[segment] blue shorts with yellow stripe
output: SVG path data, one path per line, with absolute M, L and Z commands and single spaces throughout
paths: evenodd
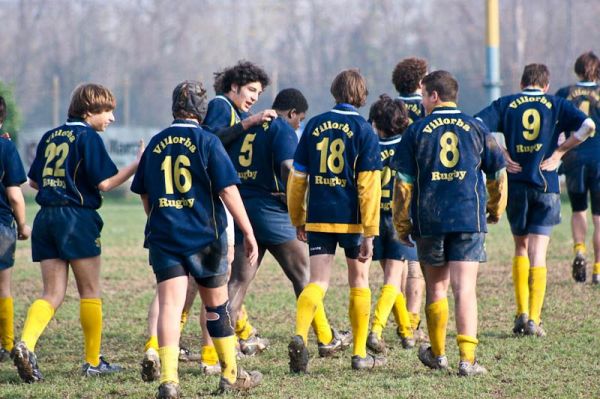
M 33 261 L 37 262 L 48 259 L 56 259 L 69 260 L 93 257 L 100 255 L 101 251 L 100 235 L 103 227 L 103 222 L 99 214 L 94 209 L 63 206 L 65 207 L 42 207 L 35 217 L 31 236 L 32 254 Z

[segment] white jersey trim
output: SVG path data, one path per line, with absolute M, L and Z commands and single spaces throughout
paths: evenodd
M 345 111 L 333 109 L 330 111 L 332 112 L 345 115 L 361 115 L 358 112 L 354 111 Z
M 393 140 L 387 141 L 380 141 L 379 144 L 382 145 L 389 145 L 396 144 L 400 142 L 402 137 L 399 137 Z
M 66 122 L 65 124 L 68 126 L 85 126 L 83 127 L 89 126 L 84 123 L 80 122 Z
M 187 127 L 196 128 L 200 126 L 194 124 L 180 123 L 174 123 L 169 126 L 171 127 Z
M 459 110 L 435 110 L 431 113 L 434 114 L 458 114 L 462 112 Z

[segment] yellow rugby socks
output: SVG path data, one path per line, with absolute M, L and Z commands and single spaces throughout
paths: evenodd
M 238 338 L 243 340 L 247 340 L 251 335 L 253 331 L 253 327 L 250 323 L 248 319 L 248 314 L 244 305 L 242 305 L 239 312 L 238 317 L 235 324 L 235 333 Z
M 573 248 L 574 255 L 578 255 L 576 254 L 580 253 L 584 255 L 585 255 L 586 251 L 586 247 L 585 243 L 575 243 L 573 247 Z
M 593 275 L 600 275 L 600 263 L 594 263 L 593 268 Z
M 479 341 L 474 337 L 458 334 L 456 340 L 457 338 L 457 343 L 459 348 L 460 358 L 461 361 L 466 361 L 472 365 L 475 361 L 475 354 L 477 345 Z
M 207 345 L 203 345 L 201 349 L 201 362 L 205 364 L 206 365 L 211 365 L 209 366 L 215 365 L 219 363 L 219 359 L 218 354 L 215 348 L 215 346 Z
M 99 357 L 100 353 L 102 330 L 102 321 L 103 317 L 102 312 L 102 302 L 100 298 L 89 298 L 80 300 L 80 320 L 83 332 L 85 345 L 85 361 L 93 366 L 97 366 L 100 361 Z
M 529 318 L 539 325 L 541 319 L 541 315 L 545 294 L 547 278 L 547 268 L 542 266 L 535 266 L 530 269 L 530 285 L 529 289 L 530 293 L 529 302 Z
M 218 356 L 222 371 L 221 375 L 231 383 L 235 383 L 237 376 L 237 366 L 236 351 L 235 347 L 237 338 L 234 334 L 230 336 L 221 338 L 212 337 L 213 342 Z
M 517 316 L 523 313 L 528 314 L 530 310 L 529 307 L 530 298 L 529 279 L 530 269 L 529 258 L 525 256 L 514 256 L 513 261 L 512 276 L 513 280 L 515 296 L 517 307 Z
M 447 298 L 444 298 L 426 306 L 426 314 L 428 330 L 432 351 L 435 356 L 440 356 L 445 355 L 445 347 L 446 331 L 449 313 L 448 306 L 448 302 Z
M 35 351 L 36 343 L 54 314 L 55 310 L 50 303 L 42 299 L 38 299 L 30 306 L 24 326 L 21 339 L 30 351 Z
M 14 306 L 12 297 L 4 297 L 0 299 L 0 343 L 2 348 L 10 352 L 13 348 L 14 344 Z
M 172 382 L 177 384 L 179 383 L 178 374 L 178 368 L 179 346 L 164 346 L 160 347 L 158 351 L 160 360 L 161 368 L 160 383 Z
M 326 316 L 323 301 L 322 301 L 317 304 L 317 308 L 312 322 L 311 324 L 316 335 L 318 342 L 324 344 L 328 344 L 333 340 L 333 335 L 331 327 Z
M 414 331 L 418 329 L 420 322 L 420 314 L 418 313 L 408 312 L 409 316 L 412 330 Z
M 158 341 L 158 337 L 154 335 L 149 337 L 145 344 L 144 351 L 145 352 L 149 350 L 149 349 L 153 349 L 157 351 L 158 353 L 159 346 Z
M 411 319 L 406 307 L 406 301 L 404 296 L 400 291 L 397 296 L 393 307 L 394 317 L 398 326 L 398 330 L 403 338 L 413 338 L 413 329 L 411 323 Z
M 323 300 L 325 293 L 324 289 L 315 283 L 309 283 L 303 290 L 297 301 L 296 324 L 296 329 L 295 334 L 300 336 L 303 338 L 305 345 L 307 344 L 308 332 L 317 311 L 319 307 L 323 308 Z
M 350 292 L 349 311 L 349 315 L 351 323 L 353 335 L 353 343 L 354 347 L 353 351 L 353 355 L 357 355 L 363 358 L 366 357 L 366 342 L 368 334 L 371 300 L 371 292 L 369 288 L 351 288 Z
M 180 332 L 183 331 L 184 328 L 187 322 L 189 314 L 185 311 L 182 311 L 181 317 L 180 320 Z
M 371 328 L 371 332 L 375 333 L 380 340 L 381 338 L 383 329 L 385 328 L 390 313 L 398 295 L 397 289 L 392 285 L 387 284 L 382 286 L 381 292 L 376 304 L 374 312 L 374 316 Z

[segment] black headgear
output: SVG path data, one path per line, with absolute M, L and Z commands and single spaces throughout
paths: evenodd
M 195 81 L 184 81 L 176 86 L 173 91 L 172 100 L 172 111 L 174 116 L 178 113 L 182 111 L 196 116 L 200 122 L 202 122 L 207 112 L 207 93 L 201 82 Z

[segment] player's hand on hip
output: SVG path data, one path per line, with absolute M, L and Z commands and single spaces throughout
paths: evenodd
M 305 229 L 305 225 L 303 225 L 296 228 L 297 235 L 297 239 L 302 242 L 307 242 L 307 234 Z
M 30 237 L 31 233 L 31 229 L 29 225 L 25 224 L 21 226 L 19 226 L 17 232 L 17 236 L 18 240 L 26 240 Z
M 522 169 L 521 165 L 513 160 L 512 159 L 509 154 L 504 148 L 503 152 L 506 163 L 506 169 L 508 173 L 518 173 L 522 171 Z
M 556 152 L 554 152 L 551 156 L 543 161 L 540 165 L 540 169 L 544 171 L 553 171 L 557 169 L 558 169 L 562 155 Z
M 244 247 L 245 255 L 247 258 L 250 265 L 256 264 L 258 257 L 258 245 L 255 238 L 253 234 L 248 235 L 244 236 Z
M 370 259 L 372 257 L 373 253 L 373 241 L 374 237 L 363 237 L 360 247 L 359 253 L 358 256 L 358 261 L 363 263 Z

